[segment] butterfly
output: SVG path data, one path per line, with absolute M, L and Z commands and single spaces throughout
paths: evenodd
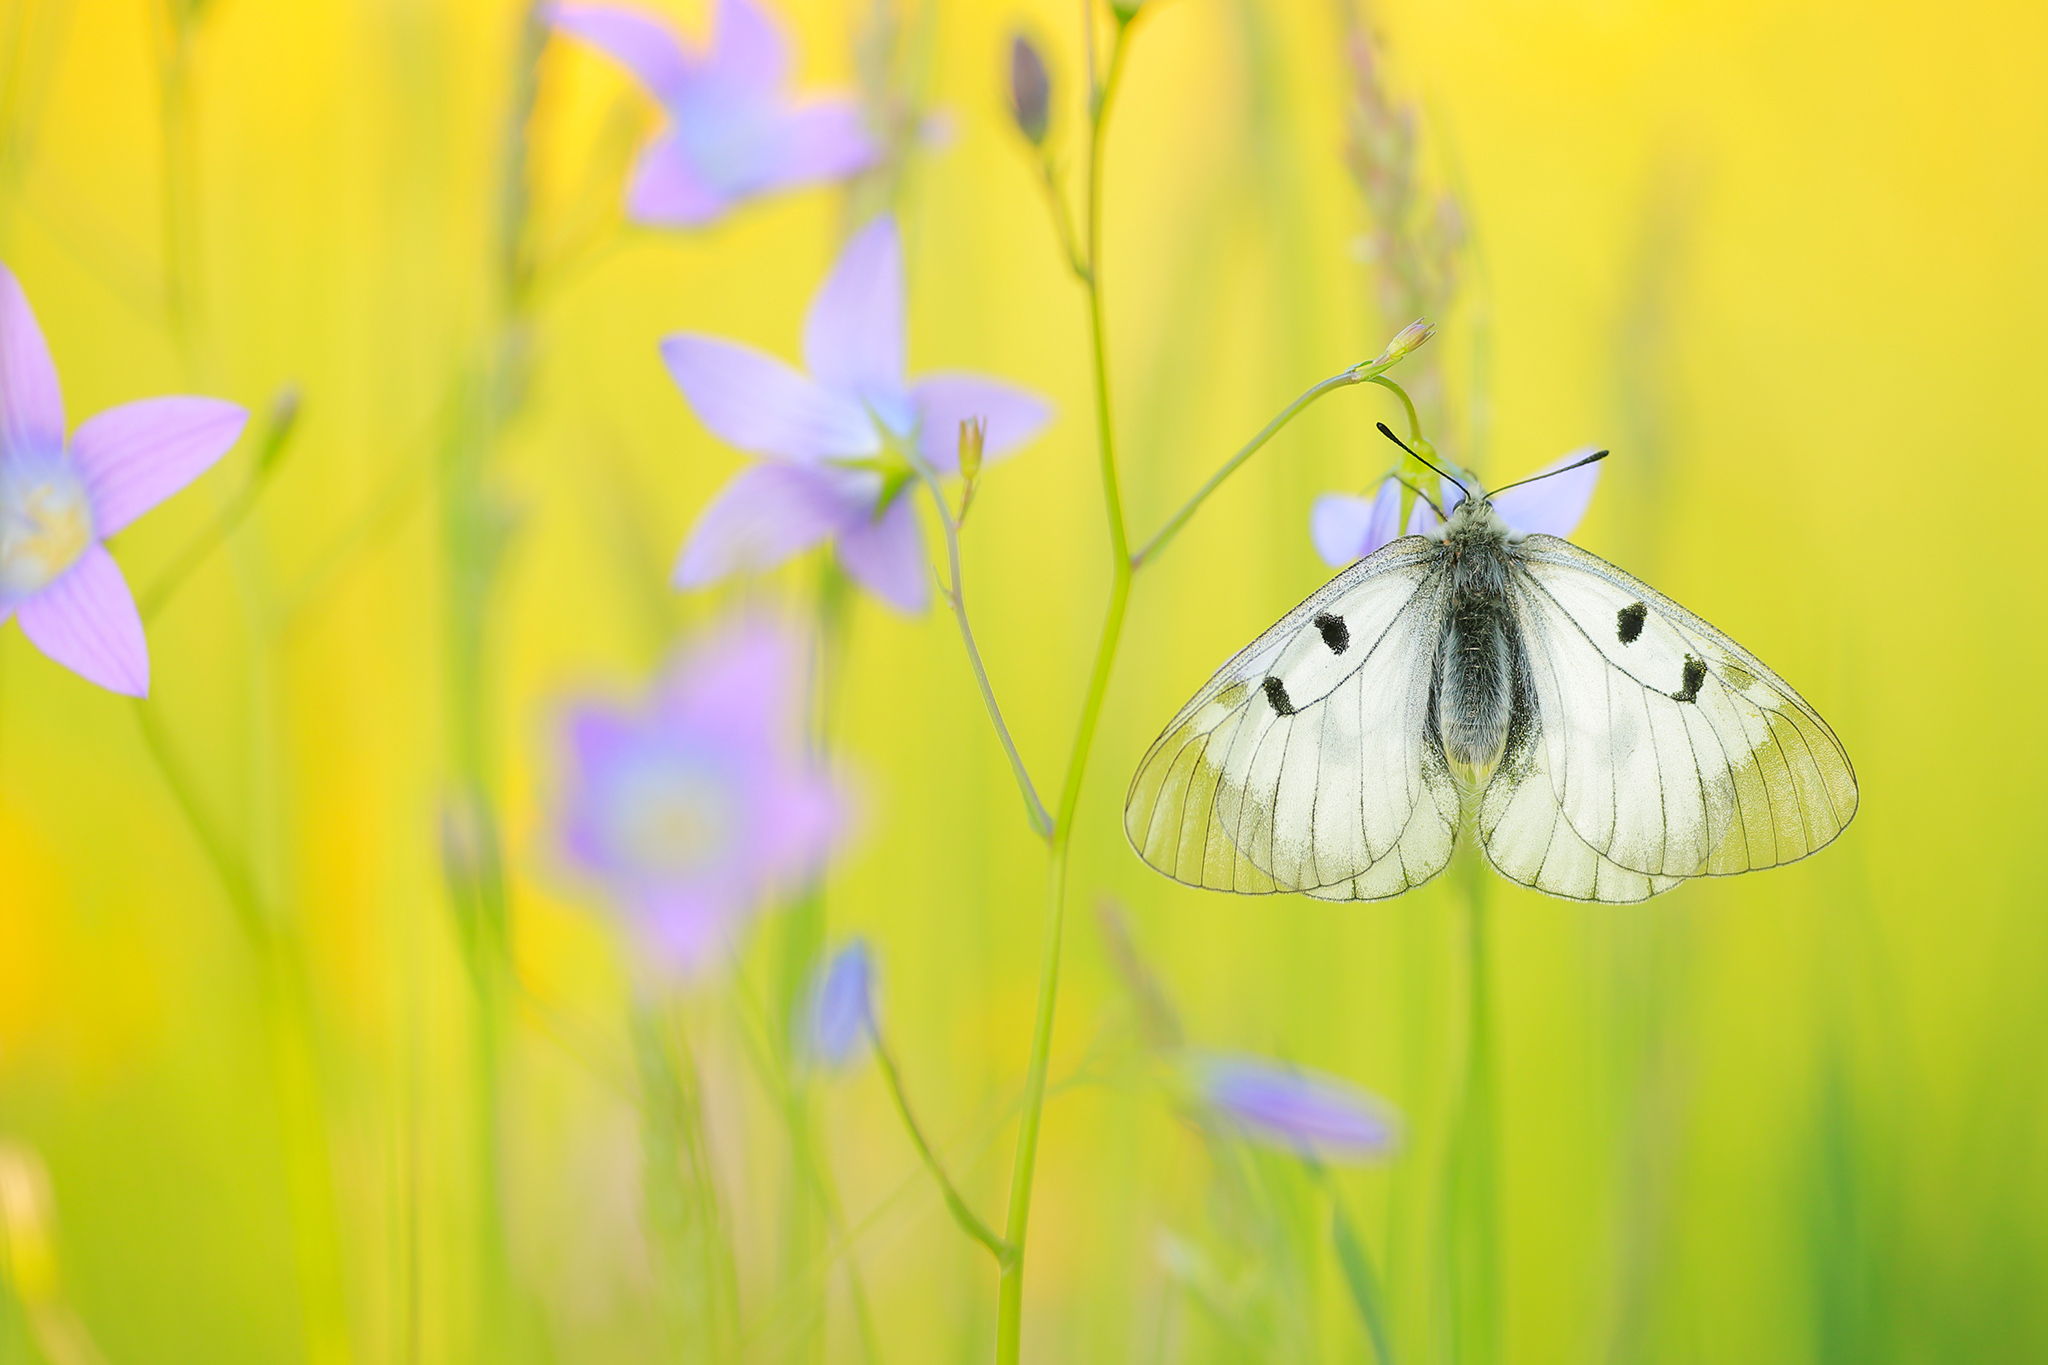
M 1639 902 L 1695 877 L 1733 874 L 1791 863 L 1830 843 L 1854 818 L 1859 790 L 1849 757 L 1828 724 L 1789 684 L 1727 635 L 1626 572 L 1557 536 L 1514 532 L 1484 490 L 1468 493 L 1427 532 L 1397 538 L 1339 574 L 1223 666 L 1170 723 L 1139 764 L 1125 806 L 1125 833 L 1146 864 L 1187 885 L 1245 893 L 1298 892 L 1326 900 L 1376 900 L 1401 894 L 1443 871 L 1461 837 L 1471 837 L 1501 876 L 1558 897 L 1612 903 Z

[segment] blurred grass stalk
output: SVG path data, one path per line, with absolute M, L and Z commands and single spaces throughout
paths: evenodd
M 304 1348 L 309 1365 L 339 1365 L 352 1357 L 316 1016 L 296 925 L 288 909 L 267 902 L 249 854 L 214 820 L 152 701 L 137 701 L 136 712 L 147 747 L 190 831 L 217 875 L 256 961 L 258 995 L 275 1090 Z M 163 302 L 165 323 L 188 382 L 201 382 L 205 346 L 197 127 L 193 102 L 193 67 L 207 0 L 165 0 L 151 11 L 156 30 L 162 176 Z M 288 388 L 278 396 L 243 488 L 189 544 L 139 604 L 151 616 L 168 603 L 193 569 L 221 545 L 256 503 L 287 449 L 297 421 L 297 395 Z
M 1498 1361 L 1503 1338 L 1499 1209 L 1498 1092 L 1486 876 L 1476 851 L 1465 849 L 1450 883 L 1464 968 L 1463 1066 L 1444 1119 L 1441 1171 L 1435 1177 L 1435 1213 L 1427 1220 L 1437 1249 L 1424 1255 L 1424 1299 L 1410 1319 L 1412 1357 L 1485 1365 Z M 1420 112 L 1390 91 L 1368 10 L 1361 0 L 1337 0 L 1346 69 L 1346 162 L 1367 219 L 1357 250 L 1374 281 L 1367 309 L 1382 330 L 1416 317 L 1447 318 L 1458 290 L 1457 256 L 1467 241 L 1461 211 L 1450 193 L 1430 197 L 1421 187 Z M 1439 347 L 1424 354 L 1400 384 L 1377 378 L 1401 400 L 1412 441 L 1428 453 L 1440 453 L 1469 467 L 1443 380 L 1444 351 Z M 1449 1060 L 1437 1039 L 1452 1028 L 1424 962 L 1447 945 L 1423 923 L 1413 922 L 1421 955 L 1411 955 L 1404 1029 L 1411 1085 Z M 1389 1259 L 1406 1239 L 1397 1224 L 1416 1210 L 1416 1193 L 1399 1186 L 1432 1179 L 1427 1164 L 1411 1160 L 1398 1178 Z M 1403 462 L 1416 487 L 1434 488 L 1436 477 L 1411 459 Z M 1403 525 L 1413 498 L 1404 496 Z
M 778 1099 L 789 1145 L 790 1162 L 783 1235 L 783 1277 L 798 1284 L 805 1305 L 795 1354 L 802 1359 L 821 1359 L 825 1349 L 826 1303 L 830 1264 L 819 1258 L 824 1233 L 838 1222 L 825 1156 L 819 1151 L 810 1071 L 796 1054 L 794 1023 L 826 943 L 828 917 L 822 876 L 805 887 L 783 914 L 781 951 L 772 988 L 766 1026 L 775 1073 L 767 1078 Z M 815 591 L 809 727 L 813 754 L 829 766 L 833 739 L 833 689 L 846 649 L 851 620 L 850 585 L 833 559 L 825 557 Z M 859 1273 L 848 1250 L 849 1271 L 857 1286 Z
M 450 423 L 440 460 L 447 676 L 446 697 L 451 792 L 444 824 L 444 859 L 451 904 L 474 995 L 473 1054 L 477 1261 L 476 1348 L 485 1359 L 518 1361 L 537 1347 L 530 1314 L 514 1280 L 507 1238 L 502 1130 L 503 1077 L 516 976 L 496 786 L 497 762 L 491 739 L 495 697 L 489 684 L 490 620 L 498 581 L 515 526 L 493 479 L 501 438 L 527 401 L 534 277 L 529 135 L 537 101 L 540 57 L 548 34 L 539 3 L 520 8 L 513 33 L 491 237 L 485 249 L 487 316 L 479 351 L 454 375 Z
M 1082 22 L 1088 59 L 1088 140 L 1081 257 L 1074 264 L 1088 297 L 1099 460 L 1111 551 L 1110 596 L 1050 838 L 1047 902 L 1043 928 L 1035 1019 L 1003 1238 L 1013 1254 L 998 1271 L 997 1365 L 1017 1365 L 1021 1357 L 1022 1292 L 1031 1199 L 1057 997 L 1066 881 L 1073 826 L 1088 758 L 1118 646 L 1130 590 L 1132 568 L 1116 465 L 1101 274 L 1101 209 L 1104 141 L 1136 11 L 1113 4 L 1114 29 L 1107 69 L 1098 88 L 1095 76 L 1095 12 L 1093 0 L 1082 0 Z M 1063 237 L 1069 241 L 1065 210 L 1054 192 L 1053 205 Z M 1049 159 L 1043 163 L 1048 187 L 1054 186 Z
M 1134 573 L 1157 556 L 1217 488 L 1295 416 L 1321 396 L 1340 387 L 1373 380 L 1402 391 L 1381 377 L 1430 334 L 1426 323 L 1412 323 L 1377 358 L 1353 366 L 1303 392 L 1224 464 L 1156 533 L 1133 552 L 1124 515 L 1116 460 L 1101 265 L 1103 156 L 1109 119 L 1134 26 L 1143 11 L 1136 0 L 1113 0 L 1108 9 L 1114 25 L 1107 65 L 1099 87 L 1095 83 L 1095 9 L 1092 0 L 1084 0 L 1082 21 L 1088 60 L 1088 136 L 1081 232 L 1073 232 L 1053 162 L 1045 146 L 1044 67 L 1022 39 L 1017 40 L 1018 72 L 1030 73 L 1033 91 L 1012 90 L 1018 128 L 1039 155 L 1039 170 L 1064 254 L 1088 298 L 1098 451 L 1113 565 L 1108 606 L 1049 838 L 1048 896 L 1041 947 L 1039 988 L 1005 1231 L 1000 1243 L 997 1342 L 998 1365 L 1014 1365 L 1020 1357 L 1022 1288 L 1031 1195 L 1057 997 L 1067 871 L 1073 829 L 1086 767 L 1120 641 Z M 1008 749 L 1008 738 L 975 659 L 991 718 Z M 1036 810 L 1036 797 L 1020 763 L 1016 772 L 1029 804 Z M 975 655 L 962 615 L 962 639 Z

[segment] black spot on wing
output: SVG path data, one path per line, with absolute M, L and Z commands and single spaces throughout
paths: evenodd
M 1682 690 L 1670 694 L 1673 700 L 1688 703 L 1696 702 L 1698 695 L 1707 675 L 1707 670 L 1703 661 L 1689 653 L 1684 657 Z
M 1621 609 L 1617 616 L 1619 642 L 1624 645 L 1633 644 L 1640 636 L 1646 620 L 1647 612 L 1645 605 L 1639 601 Z
M 1333 654 L 1342 655 L 1349 646 L 1350 636 L 1347 624 L 1341 616 L 1325 613 L 1314 617 L 1313 624 L 1319 630 L 1326 645 Z
M 1278 677 L 1268 676 L 1262 684 L 1266 697 L 1276 714 L 1283 716 L 1292 716 L 1296 709 L 1290 701 L 1283 682 Z

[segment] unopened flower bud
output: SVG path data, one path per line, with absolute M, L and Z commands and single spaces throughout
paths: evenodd
M 1044 59 L 1034 42 L 1019 32 L 1012 39 L 1010 71 L 1010 94 L 1013 118 L 1020 132 L 1034 147 L 1042 145 L 1048 131 L 1050 100 L 1050 76 Z
M 874 967 L 872 954 L 865 940 L 855 938 L 822 963 L 813 982 L 799 1026 L 799 1043 L 807 1057 L 832 1069 L 844 1069 L 867 1042 L 874 1023 Z
M 959 426 L 958 461 L 960 473 L 964 480 L 971 482 L 977 478 L 982 468 L 986 433 L 986 420 L 981 418 L 961 420 Z
M 1434 324 L 1425 319 L 1418 319 L 1406 326 L 1388 343 L 1380 358 L 1381 363 L 1390 363 L 1401 359 L 1418 349 L 1434 335 L 1435 329 Z
M 257 455 L 258 468 L 266 471 L 274 467 L 289 446 L 300 412 L 300 392 L 297 386 L 289 384 L 279 390 L 272 401 L 267 428 Z
M 1115 16 L 1121 23 L 1128 24 L 1136 17 L 1145 0 L 1111 0 L 1111 9 Z

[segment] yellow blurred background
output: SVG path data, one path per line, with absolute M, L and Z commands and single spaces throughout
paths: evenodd
M 2041 495 L 2048 490 L 2048 92 L 2041 7 L 1384 0 L 1370 10 L 1388 87 L 1419 112 L 1421 181 L 1458 201 L 1468 241 L 1428 361 L 1443 378 L 1441 448 L 1498 481 L 1588 442 L 1614 448 L 1579 542 L 1652 581 L 1766 658 L 1830 719 L 1858 766 L 1862 814 L 1838 844 L 1803 864 L 1616 908 L 1569 904 L 1490 882 L 1498 1321 L 1462 1328 L 1450 1134 L 1471 1005 L 1456 886 L 1363 906 L 1216 896 L 1167 883 L 1128 852 L 1117 815 L 1136 758 L 1213 667 L 1328 577 L 1306 537 L 1310 500 L 1378 478 L 1389 395 L 1346 389 L 1289 426 L 1139 579 L 1078 823 L 1058 1034 L 1043 1145 L 1027 1283 L 1026 1358 L 1037 1360 L 1371 1359 L 1330 1259 L 1313 1181 L 1255 1162 L 1272 1223 L 1315 1256 L 1234 1266 L 1208 1149 L 1128 1057 L 1131 1011 L 1093 913 L 1113 898 L 1199 1044 L 1285 1058 L 1359 1081 L 1406 1114 L 1403 1154 L 1337 1180 L 1380 1264 L 1405 1360 L 1847 1361 L 2048 1359 L 2044 793 Z M 49 1200 L 2 1201 L 11 1249 L 47 1222 L 62 1284 L 0 1289 L 0 1359 L 158 1361 L 670 1358 L 642 1216 L 643 1149 L 621 945 L 551 852 L 559 707 L 582 690 L 629 695 L 692 630 L 741 600 L 807 601 L 815 563 L 713 594 L 671 593 L 667 567 L 699 509 L 743 460 L 700 427 L 660 366 L 657 340 L 689 327 L 796 356 L 801 315 L 855 209 L 831 189 L 774 198 L 696 236 L 622 227 L 615 207 L 627 156 L 658 116 L 613 65 L 559 40 L 544 51 L 527 147 L 544 275 L 510 361 L 496 298 L 498 192 L 522 10 L 507 0 L 7 0 L 0 7 L 0 248 L 48 333 L 72 418 L 159 392 L 302 400 L 292 447 L 252 514 L 150 624 L 154 718 L 285 945 L 265 961 L 167 787 L 136 713 L 0 631 L 0 1143 L 48 1173 Z M 1373 353 L 1406 318 L 1382 316 L 1345 149 L 1344 9 L 1332 0 L 1146 0 L 1108 145 L 1104 281 L 1127 511 L 1140 537 L 1303 387 Z M 1074 3 L 777 0 L 807 86 L 852 86 L 861 37 L 893 13 L 910 75 L 951 128 L 903 177 L 912 370 L 971 367 L 1048 393 L 1061 413 L 1048 435 L 988 476 L 966 531 L 967 572 L 987 668 L 1041 789 L 1058 785 L 1108 588 L 1085 317 L 1003 98 L 1009 34 L 1021 24 L 1052 58 L 1060 161 L 1080 157 L 1084 60 Z M 885 1020 L 923 1119 L 985 1217 L 1000 1218 L 1033 1010 L 1044 869 L 949 621 L 857 603 L 831 713 L 864 816 L 825 890 L 828 931 L 876 944 Z M 830 1277 L 821 1320 L 792 1285 L 787 1147 L 744 1037 L 784 951 L 769 916 L 734 981 L 704 983 L 678 1007 L 693 1043 L 749 1360 L 863 1358 L 843 1277 Z M 985 1359 L 994 1322 L 994 1271 L 947 1220 L 871 1067 L 819 1090 L 817 1116 L 887 1360 Z M 463 719 L 486 735 L 509 863 L 514 992 L 494 1083 L 503 1208 L 479 1209 L 479 1011 L 440 864 Z M 525 377 L 482 476 L 511 537 L 489 611 L 480 697 L 450 682 L 449 451 L 507 373 Z M 144 589 L 243 487 L 255 440 L 115 546 Z M 314 1118 L 325 1166 L 308 1169 L 283 1135 L 294 1102 Z M 693 33 L 706 5 L 646 0 Z M 75 1323 L 56 1332 L 35 1305 L 57 1292 Z

